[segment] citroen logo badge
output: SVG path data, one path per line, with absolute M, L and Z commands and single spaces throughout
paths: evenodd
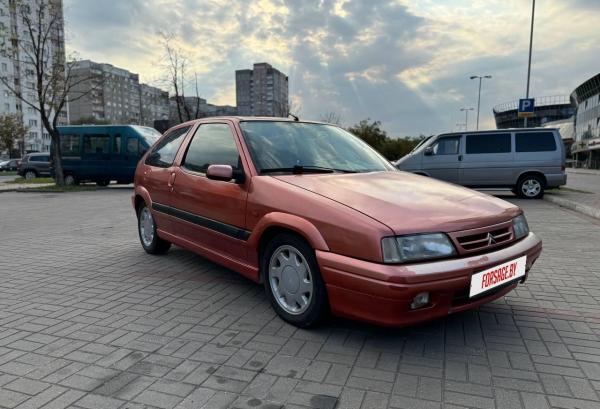
M 496 241 L 491 233 L 488 233 L 488 246 L 491 245 L 496 244 Z

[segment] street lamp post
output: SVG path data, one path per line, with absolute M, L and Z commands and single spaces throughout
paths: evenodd
M 471 107 L 469 108 L 464 107 L 466 108 L 460 108 L 461 113 L 463 110 L 465 113 L 465 132 L 468 131 L 468 112 L 473 110 L 475 109 Z
M 533 34 L 534 24 L 535 4 L 535 0 L 533 0 L 532 7 L 531 21 L 530 36 L 529 51 L 528 64 L 527 77 L 526 94 L 526 98 L 529 99 L 530 81 L 531 64 L 532 54 L 532 50 Z M 524 127 L 527 128 L 528 119 L 525 116 L 524 121 Z
M 475 79 L 479 79 L 478 96 L 477 109 L 477 113 L 476 130 L 478 130 L 480 111 L 480 107 L 481 89 L 482 79 L 490 79 L 493 77 L 490 75 L 487 75 L 483 76 L 471 76 L 470 78 L 471 80 Z

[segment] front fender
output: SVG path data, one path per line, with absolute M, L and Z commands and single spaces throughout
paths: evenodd
M 275 227 L 288 229 L 297 233 L 306 239 L 314 250 L 329 251 L 327 244 L 319 231 L 310 221 L 295 215 L 279 212 L 271 212 L 262 217 L 252 231 L 247 243 L 249 248 L 258 251 L 260 239 L 265 231 L 270 228 Z

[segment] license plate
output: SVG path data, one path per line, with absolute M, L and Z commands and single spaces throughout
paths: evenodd
M 524 276 L 526 271 L 526 256 L 522 256 L 522 257 L 474 274 L 471 279 L 470 294 L 469 296 L 472 297 L 480 294 Z

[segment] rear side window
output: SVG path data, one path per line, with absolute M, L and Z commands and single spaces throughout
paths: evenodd
M 80 139 L 79 135 L 70 134 L 60 135 L 60 143 L 62 156 L 80 156 Z
M 516 133 L 515 137 L 516 141 L 516 152 L 537 152 L 556 151 L 556 143 L 554 133 L 550 132 L 536 132 L 534 133 L 531 132 L 527 133 Z
M 466 136 L 466 153 L 469 154 L 502 153 L 511 153 L 511 137 L 510 133 L 486 133 L 484 134 L 471 134 Z
M 199 127 L 190 144 L 183 163 L 183 167 L 196 172 L 205 173 L 209 165 L 217 164 L 222 165 L 230 165 L 234 170 L 239 168 L 240 157 L 235 142 L 233 134 L 227 124 L 204 124 Z
M 49 162 L 49 156 L 33 156 L 29 158 L 30 163 L 31 162 Z
M 109 135 L 105 134 L 85 134 L 84 137 L 84 153 L 89 154 L 108 154 L 110 145 L 110 139 Z
M 165 168 L 171 166 L 174 160 L 178 150 L 186 134 L 190 127 L 179 128 L 171 132 L 162 139 L 148 156 L 145 163 L 150 166 L 161 167 Z

